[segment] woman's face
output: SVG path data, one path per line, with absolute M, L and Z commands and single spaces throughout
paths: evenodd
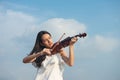
M 45 47 L 50 48 L 54 45 L 53 44 L 52 37 L 48 34 L 44 34 L 42 37 L 42 43 Z

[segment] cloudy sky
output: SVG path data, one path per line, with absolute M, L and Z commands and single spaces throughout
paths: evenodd
M 86 38 L 80 38 L 76 44 L 75 45 L 75 62 L 73 67 L 70 67 L 66 65 L 65 68 L 64 79 L 67 80 L 73 79 L 78 80 L 120 80 L 120 25 L 120 1 L 118 0 L 98 0 L 100 1 L 94 0 L 49 0 L 18 0 L 20 1 L 12 0 L 0 0 L 0 80 L 33 80 L 35 76 L 36 72 L 36 68 L 35 68 L 30 64 L 24 64 L 23 65 L 22 60 L 31 50 L 33 48 L 37 33 L 42 30 L 46 30 L 50 32 L 52 35 L 54 42 L 58 40 L 63 33 L 67 33 L 66 34 L 63 38 L 77 34 L 85 32 L 88 34 Z M 68 51 L 68 48 L 65 48 L 66 51 Z

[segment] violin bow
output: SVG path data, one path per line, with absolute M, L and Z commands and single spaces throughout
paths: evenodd
M 56 43 L 51 50 L 52 51 L 56 48 L 57 44 L 58 46 L 61 39 L 62 39 L 65 34 L 64 32 L 63 34 Z

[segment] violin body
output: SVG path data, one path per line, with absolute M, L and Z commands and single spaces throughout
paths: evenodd
M 57 54 L 55 53 L 59 52 L 59 50 L 68 46 L 69 46 L 70 40 L 71 42 L 71 37 L 68 37 L 63 40 L 59 42 L 54 43 L 54 44 L 51 49 L 51 53 L 53 54 Z M 53 49 L 53 48 L 55 45 L 56 47 Z

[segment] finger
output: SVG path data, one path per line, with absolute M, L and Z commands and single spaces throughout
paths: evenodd
M 75 36 L 72 40 L 73 42 L 77 41 L 77 38 Z

